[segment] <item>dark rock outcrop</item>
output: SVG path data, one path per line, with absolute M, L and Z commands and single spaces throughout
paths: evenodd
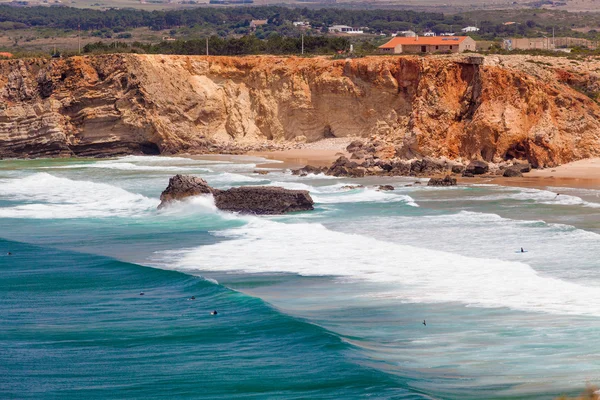
M 229 211 L 240 212 L 246 214 L 260 214 L 264 215 L 281 214 L 291 212 L 313 210 L 313 201 L 308 192 L 304 190 L 292 190 L 276 187 L 247 186 L 243 187 L 232 188 L 224 191 L 216 190 L 214 194 L 215 204 L 219 209 Z
M 452 177 L 448 175 L 443 178 L 431 178 L 428 182 L 427 186 L 454 186 L 458 183 L 457 182 L 456 178 L 452 178 Z
M 281 214 L 291 212 L 313 210 L 313 201 L 308 191 L 302 190 L 291 190 L 278 187 L 247 186 L 221 190 L 210 187 L 203 179 L 191 176 L 177 175 L 170 179 L 168 187 L 161 195 L 159 209 L 165 206 L 170 202 L 180 200 L 192 196 L 207 194 L 212 194 L 214 198 L 216 207 L 222 210 L 239 212 L 247 214 Z

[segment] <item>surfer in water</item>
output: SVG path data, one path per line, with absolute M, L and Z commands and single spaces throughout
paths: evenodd
M 219 313 L 215 310 L 210 313 L 212 315 L 216 315 Z
M 520 252 L 523 253 L 525 252 L 523 248 L 521 246 Z
M 192 297 L 188 300 L 195 300 L 195 296 L 190 296 Z
M 425 326 L 426 326 L 426 322 L 424 319 L 422 324 Z
M 7 255 L 10 256 L 13 254 L 10 252 L 8 252 Z

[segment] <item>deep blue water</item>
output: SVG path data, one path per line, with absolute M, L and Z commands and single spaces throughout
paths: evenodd
M 111 160 L 0 160 L 0 398 L 97 398 L 418 399 L 551 399 L 563 393 L 577 394 L 589 383 L 600 383 L 600 283 L 600 191 L 563 188 L 530 189 L 477 184 L 447 188 L 429 188 L 408 178 L 348 180 L 309 176 L 304 179 L 276 170 L 263 177 L 252 174 L 260 160 L 245 158 L 192 160 L 183 158 L 128 157 Z M 198 174 L 219 188 L 241 185 L 273 185 L 309 190 L 316 202 L 315 211 L 276 217 L 251 217 L 219 212 L 209 198 L 197 198 L 157 211 L 159 194 L 174 173 Z M 382 183 L 395 185 L 394 192 L 378 192 L 373 186 Z M 342 190 L 347 183 L 366 185 L 362 189 Z

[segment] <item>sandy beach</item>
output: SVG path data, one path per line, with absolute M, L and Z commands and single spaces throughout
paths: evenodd
M 346 149 L 349 143 L 358 138 L 336 138 L 326 139 L 311 143 L 305 144 L 299 148 L 287 150 L 275 151 L 264 151 L 250 152 L 249 155 L 262 157 L 268 159 L 277 160 L 279 163 L 267 163 L 259 165 L 257 167 L 294 168 L 298 168 L 306 165 L 321 166 L 328 166 L 342 154 L 348 157 L 350 156 Z

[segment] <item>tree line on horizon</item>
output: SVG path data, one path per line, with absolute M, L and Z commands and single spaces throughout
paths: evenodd
M 238 38 L 223 38 L 216 36 L 208 37 L 208 54 L 213 55 L 233 56 L 238 55 L 273 54 L 281 55 L 300 54 L 302 50 L 302 39 L 298 38 L 273 35 L 266 39 L 260 39 L 254 35 L 249 35 Z M 89 43 L 83 47 L 83 53 L 87 54 L 106 53 L 118 53 L 122 52 L 158 54 L 197 55 L 206 55 L 207 41 L 200 39 L 188 40 L 165 41 L 154 44 L 137 42 L 131 43 L 119 42 L 107 43 L 103 42 Z M 346 52 L 350 46 L 348 38 L 338 37 L 312 36 L 304 38 L 304 53 L 308 55 L 328 54 Z M 359 48 L 360 52 L 368 49 Z

